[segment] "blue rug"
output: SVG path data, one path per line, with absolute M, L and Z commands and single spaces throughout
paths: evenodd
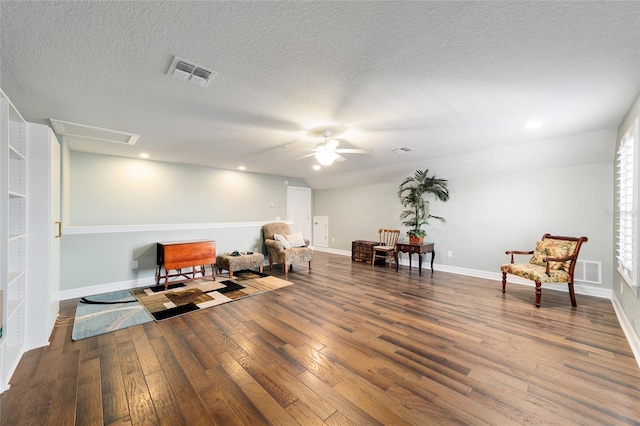
M 90 301 L 97 302 L 125 302 L 123 303 L 98 304 L 78 302 L 74 323 L 72 335 L 72 340 L 75 341 L 122 329 L 133 326 L 153 321 L 153 318 L 131 293 L 128 289 L 114 292 L 85 297 Z

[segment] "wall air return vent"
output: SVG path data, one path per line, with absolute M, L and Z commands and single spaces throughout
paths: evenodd
M 135 145 L 140 135 L 119 131 L 101 128 L 63 121 L 52 119 L 50 119 L 51 126 L 56 134 L 60 136 L 94 140 L 129 145 Z
M 598 284 L 602 284 L 602 277 L 601 262 L 595 261 L 581 260 L 576 261 L 576 266 L 574 270 L 574 280 L 589 283 Z
M 172 76 L 180 80 L 185 81 L 204 87 L 208 86 L 209 82 L 217 75 L 217 72 L 199 65 L 198 65 L 176 56 L 168 70 L 168 75 Z

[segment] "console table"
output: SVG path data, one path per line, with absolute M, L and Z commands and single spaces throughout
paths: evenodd
M 164 277 L 164 283 L 165 291 L 168 287 L 168 277 L 182 276 L 189 279 L 194 279 L 197 272 L 202 273 L 203 278 L 205 275 L 205 265 L 210 264 L 212 267 L 212 274 L 214 282 L 215 280 L 215 274 L 214 265 L 216 261 L 216 248 L 215 241 L 205 240 L 196 240 L 198 241 L 157 242 L 157 265 L 156 284 L 160 285 L 160 279 Z M 181 268 L 192 267 L 191 277 L 181 271 Z M 169 274 L 169 270 L 178 270 L 177 274 Z M 164 267 L 164 275 L 161 274 Z
M 421 244 L 400 243 L 396 243 L 395 248 L 394 255 L 396 266 L 396 273 L 398 270 L 398 256 L 399 252 L 408 253 L 409 257 L 409 265 L 411 269 L 412 254 L 418 254 L 419 258 L 419 273 L 421 276 L 422 266 L 422 262 L 423 254 L 431 252 L 431 270 L 433 274 L 433 265 L 435 254 L 434 243 L 425 242 Z

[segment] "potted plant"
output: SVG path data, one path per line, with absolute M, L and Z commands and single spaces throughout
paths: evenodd
M 401 204 L 407 209 L 401 212 L 400 218 L 403 220 L 402 225 L 410 228 L 407 232 L 410 244 L 421 244 L 427 232 L 421 227 L 428 225 L 428 219 L 435 219 L 445 223 L 446 221 L 443 217 L 430 215 L 430 202 L 424 195 L 431 196 L 441 201 L 446 201 L 449 199 L 448 182 L 446 179 L 440 179 L 435 176 L 428 176 L 429 169 L 423 170 L 418 170 L 411 176 L 405 178 L 399 187 L 398 194 Z

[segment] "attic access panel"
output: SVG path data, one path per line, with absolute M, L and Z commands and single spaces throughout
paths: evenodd
M 96 127 L 52 119 L 50 119 L 51 126 L 56 134 L 60 136 L 67 136 L 79 138 L 129 145 L 134 146 L 140 135 L 131 133 Z

